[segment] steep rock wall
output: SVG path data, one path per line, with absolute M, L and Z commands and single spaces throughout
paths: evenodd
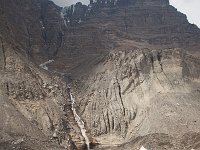
M 2 106 L 0 110 L 3 111 L 4 116 L 2 120 L 6 121 L 7 118 L 10 122 L 3 124 L 1 124 L 0 129 L 3 133 L 7 134 L 11 134 L 11 137 L 18 141 L 21 136 L 25 138 L 23 143 L 25 143 L 29 146 L 31 145 L 35 138 L 38 138 L 39 142 L 43 140 L 46 142 L 47 148 L 52 144 L 59 149 L 65 148 L 66 149 L 79 149 L 85 147 L 84 139 L 81 134 L 80 130 L 73 116 L 71 109 L 71 105 L 69 95 L 68 95 L 66 82 L 59 77 L 54 74 L 50 74 L 44 71 L 39 68 L 34 64 L 28 61 L 24 56 L 19 53 L 12 47 L 4 41 L 5 58 L 5 62 L 7 62 L 2 65 L 6 64 L 0 71 L 1 82 L 0 82 L 4 97 L 2 97 L 2 101 L 5 101 L 6 105 L 14 110 L 13 111 L 7 110 L 4 111 L 5 108 Z M 12 116 L 15 110 L 16 114 L 12 121 L 8 119 Z M 39 149 L 44 149 L 43 144 Z M 27 129 L 23 131 L 23 127 L 25 128 L 27 125 Z M 38 149 L 37 147 L 32 146 L 33 149 Z M 17 117 L 20 120 L 16 120 Z
M 200 112 L 198 100 L 199 94 L 199 85 L 198 66 L 199 58 L 191 60 L 192 56 L 179 49 L 149 50 L 145 50 L 135 49 L 135 50 L 112 52 L 105 61 L 96 66 L 82 88 L 83 93 L 78 93 L 80 102 L 80 112 L 82 115 L 92 136 L 96 136 L 97 141 L 102 142 L 102 144 L 109 143 L 109 138 L 113 137 L 122 139 L 117 142 L 123 142 L 134 136 L 156 133 L 165 133 L 174 136 L 179 136 L 191 131 L 195 132 L 199 132 L 198 126 L 200 122 L 198 116 Z

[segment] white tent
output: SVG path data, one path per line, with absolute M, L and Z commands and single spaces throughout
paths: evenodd
M 148 150 L 142 146 L 140 149 L 141 150 Z

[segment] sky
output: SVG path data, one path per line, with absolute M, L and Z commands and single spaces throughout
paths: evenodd
M 194 23 L 195 24 L 200 28 L 200 0 L 170 0 L 170 4 L 177 8 L 178 10 L 179 11 L 187 15 L 188 19 L 190 23 Z M 88 4 L 89 2 L 89 0 L 51 0 L 56 4 L 63 7 L 64 6 L 68 6 L 72 4 L 76 4 L 75 3 L 80 1 L 85 4 Z
M 200 0 L 170 0 L 170 4 L 177 8 L 178 10 L 179 11 L 187 15 L 187 17 L 190 23 L 194 23 L 195 24 L 200 28 L 200 8 L 199 10 L 200 6 Z

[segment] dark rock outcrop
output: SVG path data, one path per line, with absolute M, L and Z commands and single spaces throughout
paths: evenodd
M 20 0 L 12 1 L 14 0 L 0 0 L 1 7 L 1 12 L 0 16 L 1 20 L 1 36 L 12 44 L 15 43 L 15 46 L 20 48 L 20 50 L 23 48 L 22 52 L 36 60 L 41 60 L 41 57 L 48 59 L 55 55 L 60 47 L 61 47 L 62 43 L 63 29 L 62 31 L 63 22 L 60 16 L 60 8 L 51 2 L 47 0 L 22 1 Z

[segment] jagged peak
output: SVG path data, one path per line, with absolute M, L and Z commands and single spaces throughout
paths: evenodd
M 139 5 L 137 4 L 141 5 L 152 6 L 168 6 L 169 4 L 169 0 L 137 0 L 136 4 Z
M 145 7 L 168 7 L 169 5 L 169 0 L 90 0 L 90 4 L 88 6 L 81 3 L 82 2 L 77 2 L 77 3 L 70 6 L 66 7 L 62 10 L 63 15 L 66 21 L 69 26 L 76 24 L 79 24 L 84 20 L 85 16 L 86 16 L 97 11 L 98 9 L 105 8 L 111 8 L 128 6 Z
M 133 4 L 143 6 L 168 6 L 169 4 L 169 0 L 90 0 L 90 3 L 91 5 L 94 4 L 102 6 L 109 6 L 124 5 Z

